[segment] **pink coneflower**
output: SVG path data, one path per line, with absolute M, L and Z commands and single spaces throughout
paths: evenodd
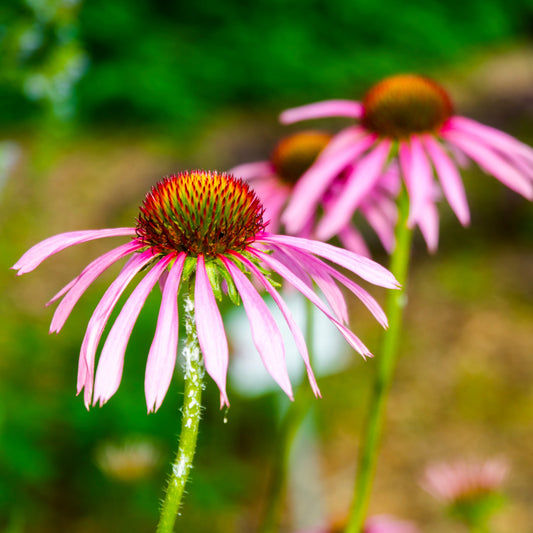
M 435 174 L 446 199 L 462 225 L 469 224 L 470 216 L 464 188 L 457 166 L 457 159 L 466 156 L 474 161 L 487 173 L 492 175 L 508 187 L 529 199 L 533 199 L 533 149 L 503 132 L 461 116 L 454 115 L 451 101 L 444 89 L 430 79 L 416 75 L 397 75 L 385 79 L 371 88 L 361 102 L 341 100 L 325 101 L 288 110 L 282 113 L 281 121 L 286 124 L 308 119 L 337 116 L 344 116 L 358 120 L 358 124 L 345 128 L 330 141 L 340 148 L 319 159 L 303 176 L 296 186 L 282 220 L 291 233 L 298 232 L 320 202 L 321 197 L 340 172 L 352 165 L 342 191 L 331 208 L 330 213 L 323 217 L 317 229 L 317 237 L 326 241 L 350 220 L 391 160 L 398 162 L 410 200 L 409 227 L 419 225 L 430 250 L 435 250 L 438 243 L 438 214 L 435 203 L 440 193 Z
M 51 303 L 62 298 L 53 316 L 50 332 L 59 332 L 82 294 L 101 273 L 118 260 L 130 256 L 121 272 L 111 284 L 98 304 L 90 320 L 82 343 L 78 371 L 78 394 L 83 388 L 86 406 L 107 401 L 116 391 L 121 380 L 125 351 L 133 326 L 148 295 L 158 280 L 162 287 L 162 300 L 154 338 L 148 355 L 145 383 L 146 400 L 149 412 L 158 409 L 168 389 L 175 365 L 178 339 L 178 309 L 177 296 L 184 283 L 194 285 L 195 323 L 206 370 L 220 388 L 221 404 L 229 404 L 226 392 L 228 350 L 225 329 L 215 300 L 223 297 L 222 285 L 233 302 L 241 300 L 248 316 L 255 344 L 267 370 L 288 396 L 293 398 L 284 358 L 284 349 L 279 330 L 265 303 L 249 279 L 250 274 L 269 293 L 280 309 L 292 333 L 305 364 L 313 392 L 319 394 L 302 334 L 295 323 L 287 306 L 270 280 L 267 271 L 275 273 L 292 285 L 328 316 L 351 346 L 365 357 L 371 353 L 349 328 L 345 301 L 336 281 L 341 283 L 359 297 L 382 325 L 386 327 L 386 317 L 377 303 L 365 290 L 318 257 L 326 258 L 378 286 L 397 288 L 397 281 L 387 270 L 371 260 L 327 244 L 295 237 L 266 233 L 261 203 L 247 184 L 225 173 L 195 171 L 182 173 L 163 179 L 146 196 L 135 227 L 69 232 L 49 238 L 32 247 L 14 266 L 19 275 L 32 271 L 45 259 L 69 246 L 104 237 L 126 236 L 130 240 L 93 261 L 73 280 L 51 299 Z M 128 298 L 111 329 L 102 349 L 95 377 L 94 372 L 96 350 L 107 322 L 120 296 L 140 271 L 147 272 Z M 330 307 L 314 292 L 313 281 L 320 288 Z
M 499 491 L 508 473 L 509 468 L 507 463 L 499 458 L 483 462 L 458 461 L 453 463 L 441 463 L 430 465 L 426 470 L 421 484 L 424 489 L 437 499 L 448 504 L 477 499 L 485 495 Z
M 280 226 L 280 217 L 300 179 L 315 162 L 320 163 L 323 159 L 331 157 L 341 148 L 334 143 L 329 144 L 332 138 L 330 134 L 321 131 L 307 130 L 285 137 L 276 145 L 269 160 L 244 164 L 231 168 L 231 173 L 248 181 L 253 187 L 265 208 L 265 218 L 271 220 L 270 229 L 276 233 Z M 376 233 L 384 248 L 390 253 L 394 247 L 394 228 L 397 218 L 395 198 L 399 191 L 400 185 L 398 172 L 393 167 L 381 176 L 361 202 L 359 211 Z M 336 204 L 338 194 L 342 193 L 346 177 L 351 169 L 346 169 L 336 176 L 318 198 L 315 208 L 310 212 L 295 234 L 302 237 L 313 237 L 320 211 L 326 213 Z M 349 220 L 335 232 L 343 246 L 357 253 L 369 256 L 369 251 L 361 234 L 352 221 Z

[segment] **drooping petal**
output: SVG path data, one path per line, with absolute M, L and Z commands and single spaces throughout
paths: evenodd
M 470 214 L 463 183 L 457 168 L 441 146 L 429 135 L 425 135 L 423 139 L 424 143 L 435 168 L 437 174 L 445 196 L 450 206 L 456 215 L 461 224 L 465 226 L 469 224 L 470 220 Z
M 520 141 L 507 133 L 462 116 L 455 116 L 449 119 L 448 124 L 451 128 L 456 129 L 470 135 L 476 136 L 480 142 L 497 150 L 507 154 L 513 153 L 519 155 L 529 162 L 533 166 L 533 148 Z
M 380 305 L 377 302 L 369 293 L 356 283 L 326 263 L 313 256 L 302 254 L 302 252 L 297 252 L 300 256 L 300 261 L 304 261 L 306 265 L 313 265 L 313 271 L 322 271 L 341 283 L 349 289 L 367 308 L 384 328 L 388 328 L 388 321 L 386 316 Z
M 533 200 L 533 185 L 528 178 L 519 172 L 508 162 L 502 158 L 499 154 L 476 139 L 461 132 L 454 130 L 447 130 L 441 135 L 445 140 L 456 145 L 470 157 L 484 170 L 496 178 L 509 188 L 522 195 L 528 199 Z
M 91 403 L 93 387 L 94 366 L 95 356 L 98 344 L 106 324 L 113 309 L 122 293 L 133 278 L 143 267 L 154 258 L 152 250 L 147 251 L 133 255 L 123 268 L 121 272 L 118 276 L 108 288 L 95 309 L 87 327 L 80 351 L 78 370 L 77 393 L 79 394 L 84 387 L 84 402 L 88 409 Z
M 299 352 L 304 362 L 310 384 L 315 396 L 320 397 L 321 395 L 313 372 L 311 366 L 308 352 L 304 337 L 300 329 L 294 319 L 290 310 L 285 302 L 278 292 L 256 266 L 244 256 L 239 254 L 233 254 L 240 261 L 245 264 L 254 275 L 258 278 L 275 302 L 282 313 L 292 334 Z
M 376 136 L 370 135 L 363 138 L 357 143 L 337 151 L 326 158 L 319 159 L 303 174 L 294 188 L 291 199 L 282 217 L 282 221 L 290 233 L 297 233 L 313 214 L 318 203 L 331 183 L 344 168 L 356 159 L 373 144 Z
M 146 299 L 161 275 L 173 258 L 173 255 L 168 255 L 156 262 L 133 291 L 124 305 L 110 331 L 102 350 L 96 373 L 95 382 L 93 405 L 99 401 L 101 407 L 117 391 L 122 375 L 125 352 L 133 328 Z
M 373 229 L 378 237 L 384 248 L 389 254 L 394 250 L 395 244 L 395 235 L 394 231 L 395 227 L 395 221 L 391 220 L 389 214 L 382 208 L 387 199 L 384 198 L 375 203 L 370 203 L 361 207 L 361 210 L 369 224 Z
M 412 228 L 416 224 L 424 210 L 427 203 L 433 196 L 433 180 L 431 166 L 420 142 L 417 136 L 410 137 L 410 145 L 403 141 L 400 144 L 399 156 L 404 179 L 409 194 L 410 202 L 410 207 L 407 225 Z
M 352 217 L 355 210 L 360 204 L 378 180 L 390 152 L 391 142 L 383 138 L 375 148 L 357 162 L 353 171 L 348 178 L 345 186 L 334 203 L 330 207 L 327 214 L 323 217 L 317 228 L 317 237 L 323 240 L 327 240 L 333 236 L 345 225 L 349 222 Z
M 304 120 L 331 117 L 342 117 L 361 118 L 363 114 L 363 107 L 360 102 L 348 100 L 328 100 L 293 108 L 286 110 L 280 114 L 280 122 L 284 124 L 289 124 Z
M 206 370 L 218 386 L 220 391 L 221 407 L 229 404 L 226 391 L 226 380 L 228 364 L 228 348 L 226 336 L 221 316 L 217 306 L 207 273 L 203 255 L 198 255 L 195 288 L 195 313 L 198 339 L 203 354 Z
M 326 146 L 322 150 L 318 156 L 317 160 L 324 159 L 330 156 L 331 154 L 348 147 L 355 142 L 357 142 L 363 137 L 367 136 L 368 132 L 362 127 L 357 125 L 358 126 L 352 126 L 345 128 L 333 136 Z
M 290 269 L 296 275 L 309 287 L 312 288 L 313 284 L 312 280 L 308 272 L 295 260 L 291 254 L 286 252 L 283 248 L 276 247 L 276 253 L 277 259 Z M 269 245 L 270 250 L 272 245 Z
M 64 249 L 73 245 L 105 237 L 124 236 L 136 236 L 135 228 L 113 228 L 115 229 L 88 230 L 69 232 L 59 234 L 46 239 L 33 246 L 13 265 L 12 269 L 18 270 L 17 275 L 21 275 L 32 271 L 46 259 L 52 255 Z
M 154 412 L 158 410 L 170 385 L 176 362 L 179 326 L 177 298 L 183 266 L 186 257 L 185 253 L 180 253 L 177 257 L 169 272 L 164 286 L 155 334 L 150 349 L 147 361 L 145 377 L 145 393 L 148 412 Z
M 339 231 L 338 235 L 339 239 L 343 246 L 345 248 L 353 252 L 366 257 L 371 257 L 371 254 L 361 233 L 352 225 L 346 225 Z
M 317 285 L 324 295 L 333 312 L 338 320 L 346 324 L 348 323 L 348 313 L 345 299 L 342 292 L 332 278 L 325 269 L 316 269 L 313 262 L 308 261 L 306 271 Z M 304 254 L 294 249 L 287 254 L 291 257 L 291 262 L 281 261 L 294 272 L 295 270 L 294 266 L 301 268 L 301 259 Z M 275 253 L 277 252 L 276 256 L 279 260 L 280 251 L 285 252 L 274 246 Z
M 310 240 L 292 236 L 278 235 L 273 235 L 266 233 L 257 236 L 257 241 L 268 242 L 278 245 L 292 247 L 323 257 L 349 270 L 369 282 L 387 288 L 399 288 L 399 283 L 389 271 L 374 261 L 370 259 L 328 244 L 317 241 Z
M 85 291 L 94 281 L 99 276 L 110 266 L 117 261 L 129 254 L 143 247 L 143 244 L 137 241 L 132 241 L 114 249 L 101 256 L 91 263 L 82 271 L 80 275 L 71 282 L 65 288 L 69 287 L 68 292 L 58 306 L 53 317 L 50 328 L 50 333 L 60 331 L 75 305 Z M 64 291 L 64 289 L 51 299 L 48 305 L 60 297 Z
M 257 257 L 292 285 L 305 296 L 319 309 L 325 314 L 338 329 L 349 344 L 359 353 L 364 357 L 373 357 L 368 349 L 354 333 L 335 318 L 329 311 L 326 305 L 320 299 L 298 276 L 294 275 L 292 271 L 276 259 L 269 254 L 261 253 L 250 247 L 248 251 Z
M 260 200 L 265 210 L 263 215 L 263 219 L 268 226 L 270 232 L 277 233 L 280 223 L 280 217 L 282 209 L 286 203 L 288 198 L 291 193 L 291 187 L 281 184 L 278 177 L 272 177 L 259 180 L 253 181 L 253 187 L 254 191 Z
M 257 162 L 245 163 L 231 168 L 228 173 L 238 178 L 245 180 L 256 178 L 263 178 L 271 175 L 275 172 L 272 164 L 268 161 L 259 161 Z
M 286 365 L 285 354 L 282 337 L 277 325 L 266 304 L 252 284 L 233 262 L 221 257 L 222 261 L 228 270 L 240 295 L 250 324 L 253 341 L 260 355 L 266 369 L 291 400 L 293 400 L 292 389 Z
M 435 253 L 438 247 L 439 233 L 439 217 L 438 210 L 434 203 L 428 201 L 422 211 L 418 220 L 418 225 L 426 242 L 429 252 Z

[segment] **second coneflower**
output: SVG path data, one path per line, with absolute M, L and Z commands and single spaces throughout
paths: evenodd
M 451 101 L 445 90 L 435 82 L 423 76 L 407 74 L 392 76 L 383 80 L 372 87 L 360 102 L 341 100 L 325 101 L 288 110 L 282 113 L 280 121 L 287 123 L 332 116 L 344 116 L 358 120 L 358 124 L 345 128 L 330 141 L 339 148 L 313 165 L 304 175 L 298 184 L 283 217 L 289 231 L 296 232 L 316 207 L 323 193 L 342 171 L 350 169 L 343 188 L 329 214 L 324 217 L 317 229 L 318 238 L 327 239 L 345 225 L 360 206 L 391 160 L 397 160 L 410 199 L 409 227 L 419 226 L 430 250 L 434 251 L 438 243 L 438 213 L 435 204 L 441 190 L 461 223 L 466 226 L 471 218 L 456 157 L 465 155 L 477 163 L 480 168 L 526 198 L 533 199 L 533 149 L 505 133 L 462 116 L 454 115 Z

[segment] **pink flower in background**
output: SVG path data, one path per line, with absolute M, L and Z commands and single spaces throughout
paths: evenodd
M 398 284 L 390 272 L 369 259 L 330 245 L 301 238 L 266 233 L 262 205 L 248 185 L 228 174 L 194 170 L 166 178 L 152 188 L 141 207 L 136 227 L 68 232 L 46 239 L 28 250 L 14 266 L 19 275 L 32 271 L 44 260 L 67 247 L 103 237 L 130 237 L 129 241 L 98 257 L 51 299 L 51 303 L 61 299 L 52 320 L 50 332 L 59 332 L 82 294 L 108 267 L 123 258 L 129 258 L 98 304 L 89 322 L 81 348 L 78 370 L 77 393 L 84 389 L 85 406 L 105 403 L 117 390 L 121 380 L 126 346 L 139 313 L 154 285 L 159 281 L 162 288 L 162 300 L 154 338 L 148 355 L 145 380 L 145 391 L 148 410 L 153 411 L 159 408 L 169 387 L 176 361 L 179 324 L 177 296 L 182 285 L 194 279 L 195 318 L 198 338 L 206 369 L 220 389 L 221 404 L 229 404 L 226 392 L 228 348 L 224 326 L 215 300 L 223 297 L 221 286 L 225 287 L 231 300 L 238 304 L 240 298 L 249 319 L 253 340 L 267 370 L 288 396 L 292 398 L 292 390 L 285 363 L 284 348 L 279 330 L 266 304 L 246 274 L 250 274 L 268 292 L 283 314 L 306 366 L 313 393 L 319 395 L 304 339 L 287 306 L 265 272 L 275 272 L 305 296 L 330 319 L 351 346 L 365 357 L 371 353 L 349 328 L 346 304 L 337 281 L 356 295 L 383 326 L 387 325 L 386 317 L 378 304 L 363 288 L 319 258 L 324 258 L 343 267 L 373 284 L 396 289 Z M 96 351 L 105 327 L 119 298 L 136 275 L 142 271 L 146 273 L 130 295 L 115 321 L 103 346 L 95 376 L 94 372 Z M 327 304 L 315 293 L 313 282 L 322 290 Z
M 315 161 L 319 162 L 324 158 L 331 157 L 338 148 L 335 143 L 329 144 L 332 136 L 325 132 L 309 130 L 296 133 L 282 139 L 275 148 L 269 160 L 243 164 L 232 168 L 229 172 L 249 182 L 252 186 L 265 207 L 265 218 L 271 221 L 270 228 L 273 233 L 280 229 L 280 218 L 299 180 Z M 397 209 L 395 200 L 400 188 L 400 179 L 396 168 L 392 166 L 374 185 L 362 201 L 359 210 L 366 221 L 374 230 L 385 249 L 390 253 L 395 245 L 394 229 L 397 218 Z M 338 194 L 342 194 L 347 174 L 352 170 L 348 168 L 333 178 L 327 189 L 323 191 L 314 209 L 306 214 L 306 218 L 301 220 L 295 235 L 314 238 L 316 224 L 322 213 L 329 214 L 331 208 L 335 206 Z M 367 256 L 371 255 L 361 234 L 350 219 L 343 226 L 338 228 L 335 234 L 346 248 Z
M 413 522 L 401 520 L 395 518 L 387 515 L 375 515 L 367 519 L 363 528 L 363 533 L 419 533 L 419 529 Z M 345 529 L 344 525 L 333 525 L 335 526 L 302 531 L 297 533 L 342 533 Z
M 436 202 L 442 192 L 461 224 L 468 225 L 470 220 L 469 209 L 457 161 L 465 156 L 476 162 L 480 168 L 526 198 L 533 199 L 533 149 L 505 133 L 467 118 L 453 114 L 452 104 L 446 92 L 432 80 L 416 75 L 397 75 L 385 79 L 371 88 L 361 102 L 341 100 L 326 101 L 287 110 L 281 114 L 281 121 L 287 124 L 309 119 L 338 116 L 353 118 L 359 123 L 346 128 L 333 137 L 323 154 L 302 177 L 294 188 L 289 204 L 281 217 L 289 232 L 297 233 L 319 204 L 324 193 L 337 178 L 340 172 L 348 171 L 342 190 L 318 225 L 316 234 L 319 239 L 327 240 L 345 226 L 363 202 L 391 161 L 398 163 L 410 200 L 409 227 L 419 226 L 431 252 L 437 248 L 439 223 Z
M 421 482 L 422 487 L 435 498 L 445 503 L 450 504 L 478 498 L 499 491 L 509 471 L 508 463 L 500 459 L 495 459 L 483 462 L 475 462 L 459 461 L 451 463 L 439 463 L 428 466 Z

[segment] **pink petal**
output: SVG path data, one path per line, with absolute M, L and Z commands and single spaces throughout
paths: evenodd
M 404 140 L 400 144 L 400 162 L 406 187 L 408 191 L 410 200 L 410 210 L 407 225 L 413 227 L 423 212 L 427 201 L 433 196 L 432 189 L 432 184 L 433 180 L 431 167 L 418 137 L 412 136 L 410 140 L 410 147 Z
M 307 261 L 307 271 L 324 295 L 334 314 L 338 320 L 344 323 L 348 323 L 348 313 L 344 296 L 332 278 L 325 269 L 315 268 L 313 261 Z M 292 250 L 293 262 L 298 265 L 302 264 L 301 258 L 306 259 L 309 257 L 296 250 Z M 285 266 L 288 266 L 292 271 L 291 265 L 284 262 Z M 275 251 L 278 251 L 277 258 L 279 254 L 279 250 L 276 246 Z
M 319 159 L 303 174 L 293 190 L 292 197 L 282 217 L 282 221 L 290 233 L 297 233 L 305 223 L 314 213 L 317 204 L 331 183 L 344 168 L 372 145 L 375 139 L 375 135 L 370 135 L 361 139 L 355 144 Z
M 286 203 L 288 198 L 291 193 L 291 188 L 280 183 L 277 177 L 256 180 L 253 186 L 254 191 L 260 200 L 265 210 L 264 212 L 263 219 L 268 226 L 270 232 L 277 232 L 280 222 L 280 216 L 282 209 Z
M 387 160 L 390 151 L 391 143 L 389 140 L 383 139 L 379 143 L 372 151 L 359 160 L 353 171 L 347 179 L 346 185 L 336 201 L 330 208 L 317 227 L 317 237 L 322 240 L 327 240 L 333 236 L 344 226 L 349 222 L 352 217 L 355 210 L 375 185 Z
M 388 321 L 386 316 L 380 305 L 377 302 L 369 293 L 357 284 L 347 277 L 319 259 L 312 256 L 304 256 L 302 253 L 300 260 L 310 266 L 313 265 L 313 272 L 322 271 L 340 282 L 350 290 L 367 308 L 384 328 L 388 328 Z
M 258 237 L 258 241 L 268 242 L 278 245 L 291 247 L 323 257 L 349 270 L 371 283 L 387 288 L 399 288 L 399 284 L 392 274 L 382 266 L 370 259 L 328 244 L 317 241 L 299 238 L 294 236 L 274 235 L 265 233 Z
M 64 233 L 53 236 L 42 241 L 30 248 L 11 268 L 19 271 L 16 275 L 21 275 L 32 271 L 46 259 L 52 255 L 64 249 L 73 245 L 105 237 L 124 236 L 136 236 L 135 228 L 115 228 L 113 229 L 91 230 L 77 231 Z
M 234 263 L 221 256 L 222 261 L 228 270 L 240 295 L 250 324 L 253 340 L 266 369 L 290 399 L 294 399 L 291 385 L 286 365 L 284 348 L 281 334 L 266 304 L 248 279 Z
M 354 226 L 350 225 L 346 225 L 339 231 L 338 236 L 343 247 L 359 255 L 370 258 L 371 254 L 361 234 Z
M 163 272 L 174 257 L 173 255 L 168 255 L 159 260 L 148 272 L 133 291 L 124 305 L 110 331 L 102 350 L 96 374 L 95 382 L 93 406 L 99 401 L 101 407 L 117 391 L 122 375 L 125 351 L 134 326 L 140 312 L 149 294 Z
M 533 166 L 533 148 L 518 140 L 512 136 L 506 133 L 468 118 L 459 116 L 454 116 L 447 121 L 449 126 L 470 136 L 473 135 L 477 137 L 478 141 L 505 154 L 515 154 L 519 155 L 529 162 Z
M 283 124 L 289 124 L 304 120 L 331 117 L 349 117 L 358 119 L 362 117 L 363 113 L 363 107 L 360 102 L 349 100 L 330 100 L 306 105 L 295 108 L 289 109 L 281 113 L 280 120 Z
M 181 276 L 186 255 L 180 252 L 172 266 L 165 282 L 155 335 L 148 356 L 145 377 L 145 393 L 148 412 L 154 412 L 158 410 L 171 383 L 176 361 L 179 327 L 177 299 Z
M 203 255 L 198 255 L 195 288 L 195 311 L 198 339 L 203 354 L 205 366 L 208 373 L 219 387 L 220 392 L 221 407 L 229 404 L 226 391 L 226 380 L 228 364 L 228 347 L 224 327 L 207 274 Z
M 520 173 L 510 164 L 502 158 L 499 154 L 483 144 L 473 137 L 454 130 L 449 130 L 442 134 L 442 137 L 449 142 L 456 145 L 470 157 L 483 169 L 488 173 L 494 176 L 506 186 L 529 199 L 533 199 L 533 185 L 524 175 Z
M 470 215 L 463 183 L 457 168 L 441 146 L 429 135 L 425 135 L 423 139 L 427 150 L 435 168 L 445 196 L 461 224 L 465 226 L 469 224 L 470 220 Z
M 312 280 L 308 273 L 302 266 L 299 262 L 294 259 L 293 255 L 282 248 L 275 247 L 277 259 L 281 262 L 287 267 L 305 283 L 308 287 L 312 288 L 313 284 Z
M 329 157 L 333 153 L 342 150 L 359 141 L 363 137 L 367 136 L 368 132 L 360 126 L 352 126 L 344 129 L 332 137 L 328 143 L 320 153 L 317 160 L 323 159 Z
M 422 233 L 427 245 L 429 251 L 432 253 L 436 252 L 438 246 L 439 234 L 439 218 L 438 211 L 434 203 L 428 202 L 422 212 L 418 220 L 418 225 Z
M 106 324 L 120 296 L 135 275 L 148 263 L 154 258 L 152 250 L 146 250 L 146 251 L 132 256 L 113 283 L 107 289 L 92 315 L 90 320 L 81 346 L 78 370 L 77 394 L 85 387 L 84 398 L 86 407 L 89 408 L 92 396 L 94 367 L 95 356 L 98 344 Z
M 257 257 L 292 285 L 305 296 L 330 319 L 350 345 L 359 353 L 364 357 L 372 357 L 372 355 L 366 347 L 355 334 L 330 314 L 327 308 L 317 295 L 297 276 L 293 272 L 280 262 L 270 255 L 258 252 L 252 248 L 249 248 L 248 251 Z
M 382 202 L 376 202 L 376 204 L 362 206 L 361 209 L 366 219 L 380 240 L 384 248 L 389 254 L 394 250 L 395 244 L 395 221 L 392 221 L 389 214 L 380 209 Z
M 143 247 L 143 244 L 137 241 L 133 241 L 120 246 L 101 256 L 91 263 L 82 271 L 80 275 L 76 278 L 50 300 L 47 305 L 59 298 L 67 289 L 68 293 L 58 306 L 53 317 L 50 328 L 50 333 L 60 331 L 76 303 L 85 291 L 94 281 L 98 277 L 110 266 L 117 261 L 127 255 Z
M 284 300 L 268 280 L 252 262 L 242 255 L 233 254 L 243 263 L 247 266 L 250 270 L 261 282 L 273 299 L 282 313 L 293 336 L 297 347 L 305 364 L 309 381 L 315 396 L 320 397 L 321 395 L 314 375 L 311 366 L 307 348 L 303 334 L 294 320 L 291 312 Z
M 272 175 L 275 171 L 272 165 L 269 161 L 260 161 L 256 162 L 246 163 L 231 168 L 228 173 L 238 178 L 246 180 L 257 178 L 261 178 Z

